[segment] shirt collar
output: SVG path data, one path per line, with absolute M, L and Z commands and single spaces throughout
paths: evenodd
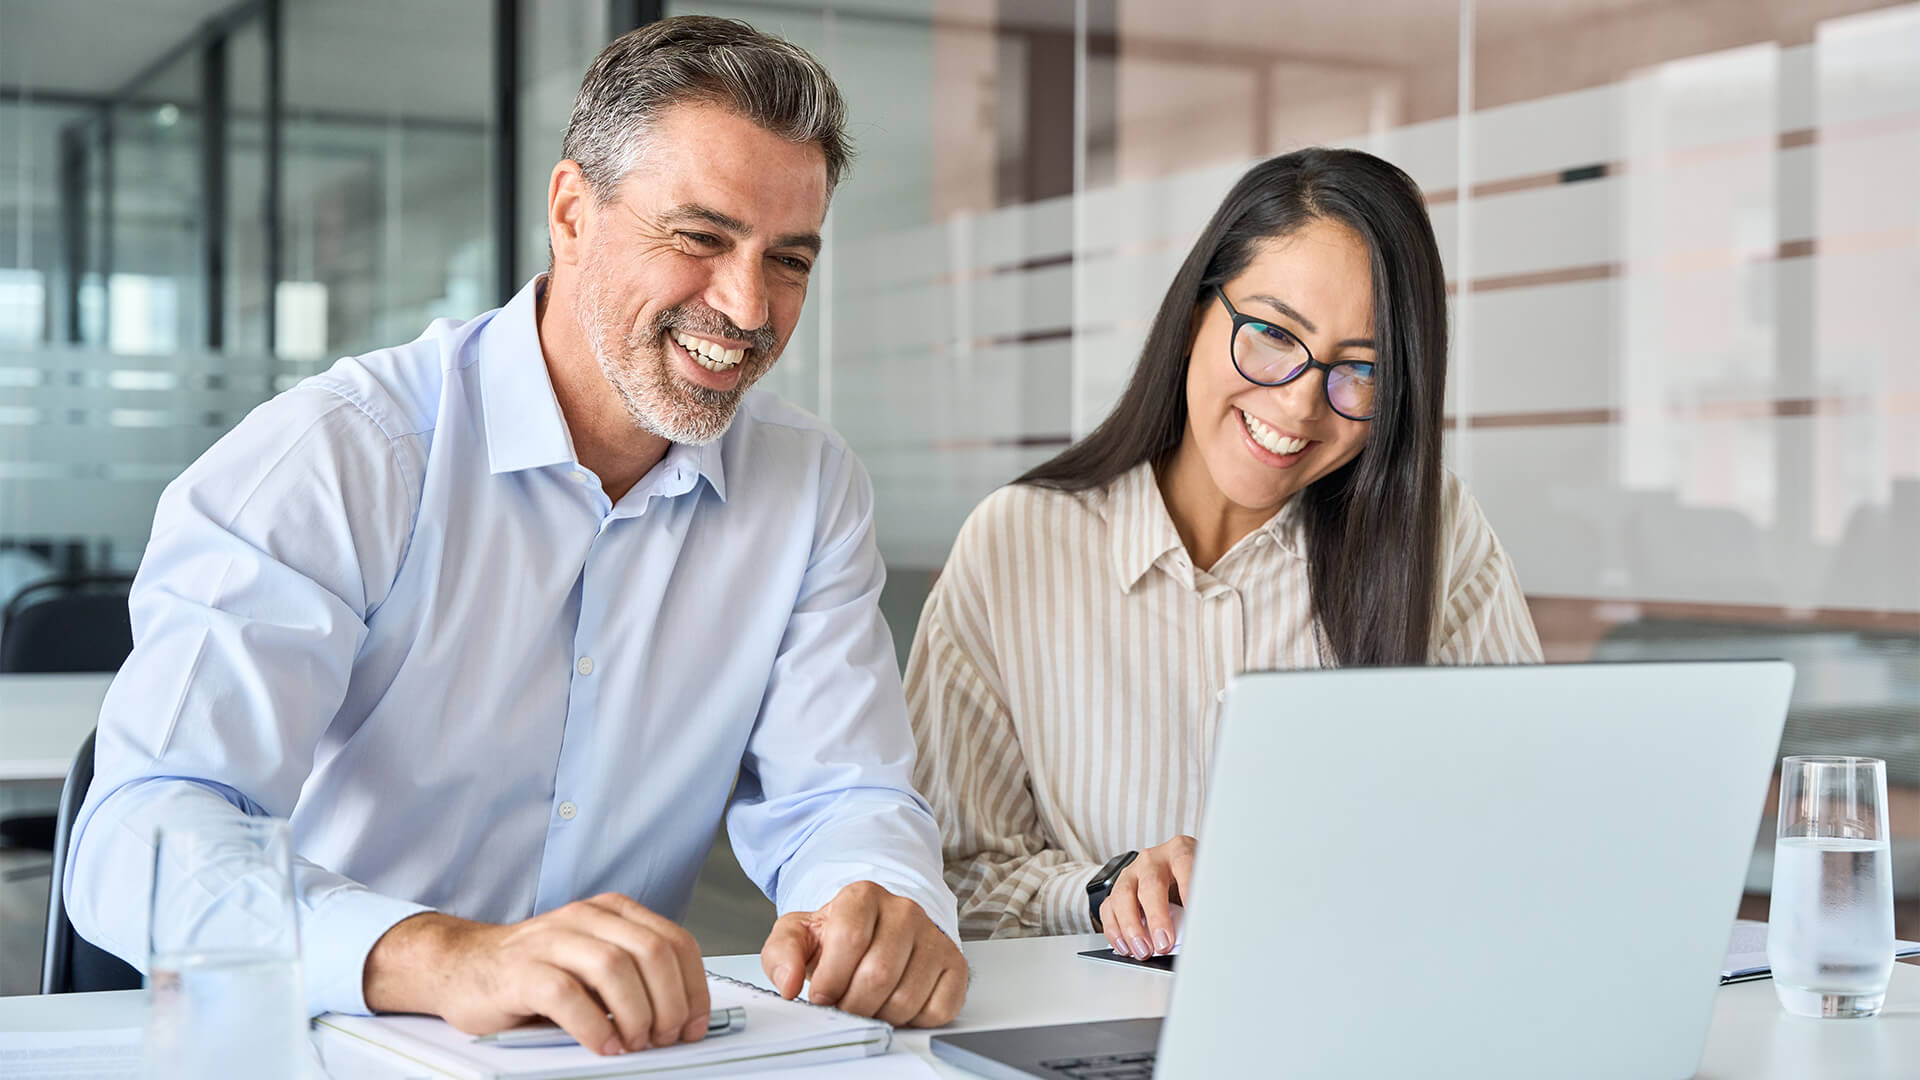
M 1261 526 L 1261 530 L 1269 534 L 1280 549 L 1296 557 L 1304 557 L 1304 527 L 1301 516 L 1301 499 L 1297 494 L 1288 499 L 1279 512 Z
M 537 301 L 547 285 L 547 275 L 540 273 L 495 313 L 476 338 L 478 375 L 490 472 L 497 474 L 575 463 L 577 455 L 551 383 L 536 324 Z M 723 502 L 727 498 L 721 439 L 699 446 L 672 444 L 667 456 L 690 464 Z
M 1178 555 L 1185 550 L 1160 493 L 1152 463 L 1142 463 L 1113 481 L 1108 491 L 1107 510 L 1113 568 L 1122 592 L 1130 592 L 1148 572 L 1170 554 Z M 1299 497 L 1291 498 L 1258 531 L 1267 533 L 1281 550 L 1296 557 L 1304 557 L 1304 536 Z M 1168 571 L 1189 587 L 1194 587 L 1194 570 L 1189 561 L 1182 557 L 1169 561 Z
M 480 387 L 485 439 L 491 474 L 499 474 L 574 462 L 575 450 L 549 376 L 536 325 L 536 302 L 546 283 L 546 274 L 535 277 L 495 313 L 477 336 L 475 364 Z
M 672 452 L 684 452 L 700 476 L 705 479 L 716 495 L 723 503 L 726 498 L 726 487 L 722 448 L 723 437 L 699 446 L 673 443 Z M 742 422 L 741 413 L 746 408 L 743 400 L 740 409 L 736 411 L 733 423 L 737 425 Z
M 1163 556 L 1182 549 L 1182 544 L 1166 509 L 1150 462 L 1143 462 L 1114 480 L 1108 489 L 1107 520 L 1111 538 L 1111 558 L 1117 581 L 1123 592 L 1130 591 Z

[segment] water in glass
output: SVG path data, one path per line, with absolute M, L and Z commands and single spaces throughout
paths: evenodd
M 306 1019 L 299 965 L 281 954 L 236 950 L 194 952 L 152 956 L 149 980 L 151 999 L 147 1075 L 164 1080 L 220 1076 L 297 1077 L 306 1068 Z
M 1768 954 L 1777 997 L 1787 1011 L 1809 1017 L 1860 1018 L 1875 1016 L 1883 1005 L 1893 966 L 1893 910 L 1884 762 L 1870 757 L 1789 757 L 1782 762 L 1780 804 L 1769 920 Z

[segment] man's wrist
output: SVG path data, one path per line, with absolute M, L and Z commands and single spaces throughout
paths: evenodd
M 790 913 L 815 911 L 825 907 L 850 887 L 861 884 L 873 885 L 894 896 L 912 901 L 936 928 L 956 944 L 960 943 L 956 905 L 952 893 L 942 884 L 934 885 L 890 877 L 871 876 L 843 882 L 797 880 L 792 888 L 781 888 L 777 914 L 783 916 Z
M 451 980 L 458 946 L 472 929 L 483 925 L 429 910 L 399 921 L 377 940 L 367 956 L 363 972 L 363 997 L 369 1009 L 376 1012 L 402 1012 L 438 1015 L 442 988 Z

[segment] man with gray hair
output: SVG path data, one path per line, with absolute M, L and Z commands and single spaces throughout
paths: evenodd
M 967 982 L 934 819 L 909 782 L 913 749 L 889 636 L 876 604 L 884 573 L 874 540 L 872 486 L 842 440 L 813 417 L 748 388 L 773 365 L 798 321 L 830 196 L 848 160 L 840 93 L 812 56 L 734 21 L 685 17 L 649 25 L 610 44 L 586 75 L 547 194 L 552 266 L 503 307 L 466 322 L 438 322 L 410 344 L 347 359 L 257 409 L 166 489 L 131 601 L 136 647 L 102 707 L 94 782 L 77 822 L 65 896 L 79 932 L 141 967 L 156 824 L 180 828 L 263 814 L 291 818 L 309 1010 L 430 1012 L 476 1035 L 544 1016 L 596 1051 L 613 1054 L 702 1036 L 709 1002 L 697 945 L 677 924 L 723 812 L 739 862 L 782 911 L 761 958 L 778 990 L 899 1024 L 942 1025 L 959 1009 Z M 207 887 L 156 899 L 192 919 L 244 921 L 242 901 Z

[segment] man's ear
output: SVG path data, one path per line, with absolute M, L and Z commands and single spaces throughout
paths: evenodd
M 586 240 L 593 212 L 593 201 L 590 189 L 577 162 L 570 159 L 563 159 L 555 165 L 550 177 L 548 199 L 549 242 L 555 266 L 578 263 L 586 254 Z

